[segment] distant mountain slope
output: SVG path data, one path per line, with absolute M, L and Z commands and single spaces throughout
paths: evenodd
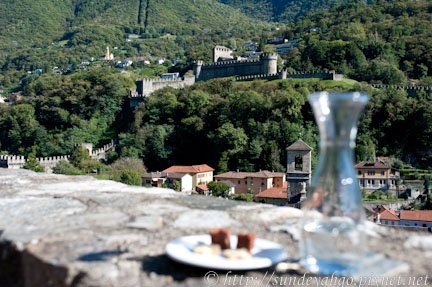
M 4 46 L 13 46 L 17 47 L 38 44 L 51 41 L 81 26 L 98 25 L 103 25 L 107 28 L 112 28 L 139 33 L 144 32 L 144 24 L 147 24 L 148 32 L 154 33 L 191 34 L 213 31 L 219 32 L 244 29 L 254 26 L 257 22 L 228 6 L 220 4 L 215 0 L 123 0 L 40 0 L 36 1 L 24 0 L 17 1 L 13 0 L 1 0 L 0 5 L 0 43 Z
M 246 14 L 265 21 L 286 22 L 292 21 L 309 12 L 316 11 L 329 8 L 341 3 L 345 3 L 350 0 L 252 0 L 248 1 L 240 0 L 219 0 L 220 2 L 239 9 Z
M 44 42 L 48 39 L 53 39 L 58 37 L 62 37 L 70 19 L 73 17 L 71 0 L 39 0 L 35 1 L 31 0 L 2 0 L 0 3 L 0 44 L 3 46 L 21 47 L 30 44 Z
M 0 87 L 10 86 L 10 82 L 17 81 L 21 71 L 31 71 L 37 68 L 49 69 L 55 66 L 64 67 L 70 64 L 76 65 L 93 57 L 97 59 L 104 51 L 106 46 L 118 47 L 118 53 L 125 57 L 144 55 L 149 55 L 179 59 L 210 58 L 210 47 L 218 43 L 227 45 L 231 42 L 235 46 L 238 39 L 248 40 L 253 38 L 257 39 L 263 30 L 268 30 L 270 25 L 262 21 L 252 19 L 234 8 L 220 3 L 216 0 L 43 0 L 0 0 L 0 70 L 9 74 L 0 76 Z M 129 33 L 143 35 L 145 39 L 129 42 L 125 40 Z

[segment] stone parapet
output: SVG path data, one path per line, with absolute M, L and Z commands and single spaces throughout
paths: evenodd
M 298 258 L 299 220 L 302 216 L 302 211 L 293 208 L 241 202 L 202 196 L 189 196 L 165 189 L 133 187 L 110 181 L 100 181 L 90 177 L 38 174 L 24 170 L 12 170 L 2 169 L 0 173 L 1 190 L 0 197 L 0 286 L 15 287 L 78 287 L 211 286 L 227 286 L 226 277 L 228 272 L 213 270 L 219 274 L 220 281 L 205 282 L 202 278 L 209 270 L 192 267 L 171 261 L 165 254 L 165 247 L 168 242 L 181 236 L 207 233 L 212 228 L 229 226 L 234 234 L 247 231 L 255 233 L 258 237 L 275 241 L 283 245 L 292 261 Z M 431 275 L 430 259 L 432 251 L 432 237 L 426 233 L 380 226 L 370 222 L 366 225 L 367 245 L 372 252 L 379 252 L 393 259 L 405 261 L 410 269 L 401 269 L 401 277 Z M 273 268 L 241 273 L 254 280 L 249 286 L 266 286 L 262 282 L 269 279 L 270 275 L 300 280 L 306 280 L 312 276 L 296 264 L 292 264 L 288 273 L 277 273 Z M 321 286 L 311 278 L 309 286 Z M 301 286 L 289 283 L 277 286 Z M 372 274 L 378 276 L 385 274 Z

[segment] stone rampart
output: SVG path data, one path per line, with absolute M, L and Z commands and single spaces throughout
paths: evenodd
M 105 160 L 106 158 L 106 154 L 107 152 L 115 149 L 115 144 L 113 140 L 111 140 L 111 142 L 98 149 L 92 151 L 91 154 L 91 158 L 97 160 Z
M 13 169 L 19 169 L 23 168 L 27 160 L 24 156 L 20 155 L 0 155 L 0 168 Z M 61 155 L 63 156 L 43 157 L 35 158 L 41 165 L 45 170 L 45 172 L 51 173 L 53 168 L 61 161 L 65 161 L 69 162 L 71 157 L 70 155 Z M 99 160 L 106 160 L 106 153 L 111 150 L 115 150 L 115 144 L 113 140 L 111 142 L 98 149 L 89 151 L 89 155 L 90 155 L 92 159 Z
M 252 60 L 236 61 L 238 60 L 221 61 L 209 64 L 205 64 L 200 61 L 194 62 L 194 71 L 195 77 L 197 81 L 205 81 L 216 78 L 220 78 L 238 76 L 258 75 L 277 74 L 277 55 L 269 54 L 263 54 L 259 60 Z
M 162 89 L 166 87 L 171 87 L 175 89 L 179 89 L 187 87 L 192 85 L 196 82 L 194 77 L 183 77 L 185 78 L 171 79 L 152 79 L 144 78 L 136 80 L 137 91 L 131 91 L 130 96 L 130 107 L 134 109 L 135 108 L 147 97 L 151 95 L 155 91 Z
M 414 96 L 421 91 L 423 91 L 430 94 L 431 92 L 432 94 L 432 87 L 428 86 L 424 86 L 406 85 L 395 85 L 375 84 L 371 84 L 372 87 L 379 89 L 387 89 L 406 90 L 409 95 Z

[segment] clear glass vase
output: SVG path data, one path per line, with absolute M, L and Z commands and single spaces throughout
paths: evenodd
M 363 227 L 365 218 L 360 189 L 354 166 L 354 149 L 357 130 L 357 121 L 369 98 L 366 94 L 356 92 L 342 93 L 319 92 L 309 96 L 309 101 L 311 105 L 319 128 L 320 138 L 319 161 L 313 175 L 306 199 L 301 205 L 305 215 L 301 223 L 302 227 L 300 245 L 301 262 L 309 271 L 326 275 L 349 275 L 355 273 L 359 266 L 359 261 L 365 254 L 365 236 Z

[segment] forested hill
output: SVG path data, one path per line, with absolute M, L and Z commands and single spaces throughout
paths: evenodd
M 63 68 L 70 64 L 76 65 L 93 57 L 98 58 L 103 54 L 106 46 L 119 47 L 119 53 L 124 57 L 152 55 L 185 61 L 199 57 L 210 60 L 210 47 L 218 43 L 226 44 L 242 40 L 258 39 L 262 32 L 271 28 L 267 23 L 250 18 L 236 9 L 213 0 L 100 0 L 96 1 L 86 0 L 19 0 L 1 0 L 0 5 L 0 70 L 5 73 L 0 76 L 0 86 L 6 87 L 26 72 L 39 68 L 46 70 L 55 66 Z M 127 42 L 126 38 L 131 32 L 143 37 L 144 41 Z
M 299 70 L 315 67 L 335 70 L 357 80 L 393 84 L 408 83 L 409 79 L 422 79 L 421 85 L 431 85 L 432 67 L 432 2 L 427 0 L 412 1 L 397 0 L 393 1 L 372 1 L 368 4 L 364 3 L 352 3 L 340 5 L 319 13 L 310 14 L 289 25 L 286 36 L 291 39 L 301 39 L 301 45 L 288 56 L 288 65 L 294 69 Z
M 287 23 L 295 20 L 299 17 L 314 11 L 321 11 L 335 6 L 338 4 L 349 2 L 351 0 L 255 0 L 251 1 L 237 0 L 219 0 L 220 2 L 237 8 L 246 14 L 262 20 Z

